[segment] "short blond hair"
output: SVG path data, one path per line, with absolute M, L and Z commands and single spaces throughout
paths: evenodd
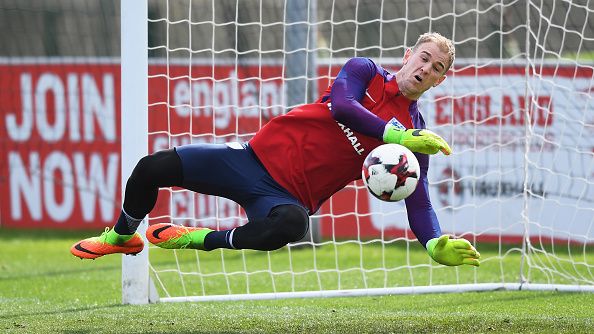
M 413 52 L 422 44 L 429 42 L 434 42 L 441 50 L 449 55 L 449 63 L 446 67 L 444 73 L 447 72 L 453 63 L 455 58 L 455 47 L 452 41 L 444 36 L 437 32 L 432 32 L 430 33 L 425 33 L 419 36 L 418 40 L 412 48 Z

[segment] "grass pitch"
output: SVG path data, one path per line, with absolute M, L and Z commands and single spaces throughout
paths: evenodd
M 121 305 L 121 256 L 107 256 L 95 261 L 82 261 L 70 256 L 68 249 L 76 240 L 94 234 L 87 232 L 19 231 L 0 229 L 0 332 L 5 333 L 354 333 L 360 333 L 509 332 L 594 333 L 594 294 L 542 292 L 499 292 L 315 299 L 299 299 L 229 302 L 189 303 L 162 303 L 140 306 Z M 396 280 L 403 279 L 401 286 L 409 284 L 411 280 L 420 285 L 430 278 L 433 282 L 447 281 L 451 276 L 474 279 L 479 275 L 491 275 L 501 278 L 501 267 L 487 262 L 476 271 L 471 268 L 460 269 L 455 276 L 451 268 L 434 270 L 431 277 L 422 277 L 426 267 L 420 266 L 418 272 L 407 270 L 402 274 L 370 276 L 369 285 L 387 279 L 392 286 Z M 216 253 L 200 254 L 201 271 L 219 270 L 223 259 L 229 271 L 236 270 L 234 256 L 241 260 L 240 253 Z M 245 255 L 248 265 L 283 272 L 282 268 L 273 267 L 276 257 L 284 257 L 288 251 L 282 250 L 265 256 L 251 253 Z M 245 276 L 231 285 L 248 287 L 258 292 L 258 286 L 274 282 L 279 290 L 285 289 L 281 274 L 278 279 L 250 277 L 246 286 Z M 350 271 L 345 271 L 339 280 L 331 273 L 320 281 L 329 289 L 336 283 L 348 288 Z M 154 251 L 155 266 L 159 270 L 167 270 L 173 263 L 166 253 Z M 363 254 L 355 247 L 353 258 L 362 268 L 372 264 L 375 253 Z M 498 248 L 482 247 L 481 252 L 484 258 L 512 253 Z M 189 253 L 181 253 L 175 267 L 195 266 L 196 258 L 185 260 Z M 410 258 L 425 257 L 422 248 L 410 246 Z M 291 250 L 296 259 L 309 250 Z M 315 264 L 324 269 L 325 263 L 321 260 Z M 297 271 L 308 269 L 295 264 Z M 505 261 L 518 261 L 513 257 L 506 257 Z M 178 294 L 174 286 L 169 293 Z M 349 264 L 343 263 L 339 267 L 348 268 Z M 175 285 L 175 277 L 167 285 Z M 340 254 L 350 251 L 347 246 Z

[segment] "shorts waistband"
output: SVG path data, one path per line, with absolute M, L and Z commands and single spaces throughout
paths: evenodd
M 251 155 L 264 170 L 268 173 L 268 172 L 264 165 L 258 157 L 254 151 L 251 147 L 248 142 L 245 142 L 241 144 L 246 150 L 246 151 L 250 153 Z

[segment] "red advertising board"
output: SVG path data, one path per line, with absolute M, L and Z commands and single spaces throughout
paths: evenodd
M 63 228 L 74 229 L 97 228 L 113 225 L 121 208 L 120 161 L 120 64 L 100 62 L 92 63 L 42 61 L 35 64 L 22 62 L 0 64 L 0 162 L 0 225 L 21 228 Z M 149 152 L 194 142 L 209 142 L 246 141 L 270 119 L 286 112 L 282 66 L 276 65 L 178 65 L 152 64 L 149 68 Z M 473 153 L 477 146 L 476 126 L 503 129 L 497 132 L 498 138 L 524 129 L 522 107 L 527 104 L 522 95 L 510 84 L 497 91 L 489 89 L 489 85 L 503 81 L 524 80 L 524 66 L 493 67 L 459 71 L 455 75 L 460 86 L 454 91 L 470 91 L 478 85 L 486 85 L 480 93 L 452 94 L 452 88 L 434 88 L 422 108 L 428 124 L 445 127 L 454 125 L 461 130 L 457 148 L 464 148 L 464 128 L 468 128 Z M 323 236 L 340 238 L 394 236 L 413 236 L 404 224 L 388 224 L 378 227 L 373 214 L 379 212 L 360 182 L 355 182 L 335 195 L 322 206 L 318 215 Z M 235 203 L 177 189 L 161 191 L 158 203 L 151 215 L 151 221 L 175 220 L 183 223 L 220 228 L 227 228 L 245 223 L 245 216 Z M 552 113 L 565 106 L 557 103 L 561 89 L 551 90 L 537 90 L 532 100 L 540 107 L 529 109 L 535 129 L 554 129 L 558 122 Z M 592 76 L 591 69 L 551 67 L 537 68 L 538 75 L 559 77 L 570 82 L 587 81 Z M 460 192 L 449 193 L 449 180 L 433 188 L 434 206 L 446 212 Z M 320 70 L 319 90 L 324 90 L 328 83 L 328 67 Z M 435 182 L 450 167 L 438 165 L 430 179 Z M 335 75 L 340 66 L 331 66 L 331 75 Z M 498 179 L 497 184 L 507 184 Z
M 0 130 L 1 181 L 0 188 L 1 225 L 11 227 L 82 228 L 103 226 L 114 221 L 120 205 L 120 70 L 117 64 L 25 64 L 16 65 L 0 65 L 0 101 L 1 105 Z

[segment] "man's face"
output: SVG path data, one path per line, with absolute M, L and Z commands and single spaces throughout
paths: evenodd
M 408 49 L 405 54 L 403 61 L 403 66 L 400 71 L 401 79 L 398 85 L 405 95 L 413 98 L 417 98 L 424 92 L 430 88 L 439 85 L 445 78 L 445 71 L 449 61 L 449 56 L 447 52 L 442 51 L 436 43 L 431 42 L 427 42 L 418 46 L 415 51 Z

